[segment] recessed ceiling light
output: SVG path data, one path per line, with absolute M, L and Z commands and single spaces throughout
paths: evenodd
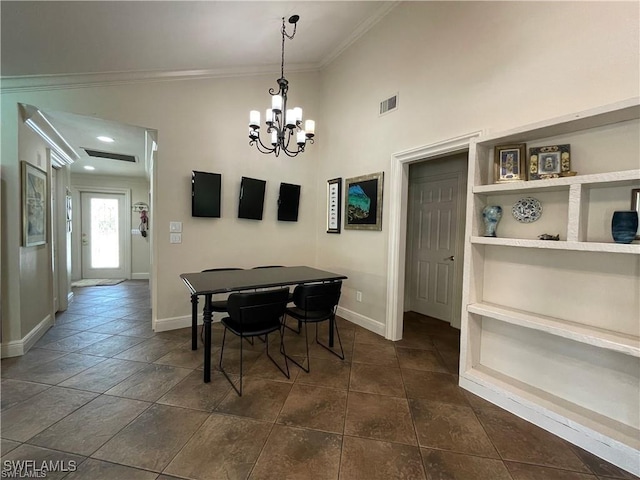
M 88 166 L 84 166 L 84 169 L 92 171 L 95 170 L 95 167 L 87 165 Z
M 98 136 L 97 139 L 101 141 L 109 143 L 113 143 L 114 141 L 114 139 L 110 137 L 104 136 Z

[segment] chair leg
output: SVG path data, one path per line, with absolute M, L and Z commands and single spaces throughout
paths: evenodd
M 335 331 L 339 342 L 340 350 L 340 354 L 334 351 L 333 349 L 319 341 L 318 334 L 318 323 L 316 323 L 316 330 L 315 337 L 316 343 L 323 347 L 327 350 L 335 355 L 342 360 L 345 358 L 338 327 L 334 316 L 329 322 L 329 328 L 333 328 L 331 326 L 332 322 L 335 327 Z
M 306 358 L 308 366 L 306 368 L 298 362 L 293 358 L 285 353 L 283 343 L 281 346 L 280 352 L 289 360 L 300 368 L 307 373 L 310 373 L 309 367 L 310 361 L 309 356 L 308 333 L 308 323 L 304 321 L 305 329 L 305 336 L 306 354 Z M 291 328 L 286 326 L 286 324 L 282 325 L 292 330 Z
M 240 343 L 240 382 L 239 384 L 240 388 L 238 389 L 223 367 L 223 356 L 226 336 L 227 328 L 225 327 L 223 334 L 220 356 L 219 366 L 220 370 L 224 375 L 227 380 L 239 396 L 242 396 L 242 371 L 243 367 L 242 360 L 243 356 L 242 341 Z
M 280 350 L 284 357 L 285 363 L 286 371 L 281 367 L 269 353 L 269 348 L 268 335 L 265 335 L 266 351 L 267 356 L 286 377 L 288 380 L 290 377 L 290 373 L 286 354 L 284 346 L 283 335 L 283 329 L 280 329 Z
M 283 326 L 292 331 L 298 334 L 300 334 L 301 330 L 301 323 L 303 322 L 298 321 L 298 326 L 297 330 L 289 326 L 286 322 L 286 317 L 283 322 Z

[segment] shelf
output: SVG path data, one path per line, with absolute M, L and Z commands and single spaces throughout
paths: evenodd
M 589 430 L 588 437 L 602 437 L 598 441 L 609 445 L 612 439 L 634 450 L 629 453 L 629 458 L 637 458 L 637 452 L 640 447 L 640 432 L 636 429 L 590 410 L 496 371 L 481 364 L 461 373 L 461 386 L 468 382 L 479 385 L 485 389 L 493 391 L 495 396 L 503 398 L 503 402 L 514 401 L 528 409 L 524 414 L 531 412 L 548 417 L 555 422 L 566 425 L 572 430 Z
M 636 183 L 640 182 L 640 169 L 615 172 L 611 172 L 585 175 L 578 175 L 571 177 L 563 177 L 551 179 L 509 182 L 474 186 L 473 193 L 478 194 L 516 193 L 520 192 L 525 193 L 536 193 L 534 192 L 561 190 L 566 189 L 572 185 L 582 185 L 593 188 L 599 187 L 618 186 L 630 186 Z
M 487 303 L 475 303 L 467 306 L 468 312 L 480 315 L 511 324 L 544 332 L 578 342 L 636 357 L 640 357 L 640 339 L 636 337 L 556 318 L 531 313 Z
M 506 246 L 522 248 L 551 249 L 555 250 L 578 251 L 601 253 L 614 253 L 633 254 L 640 255 L 640 244 L 628 244 L 608 243 L 590 242 L 556 241 L 525 239 L 473 236 L 469 238 L 472 244 L 478 244 L 498 246 Z

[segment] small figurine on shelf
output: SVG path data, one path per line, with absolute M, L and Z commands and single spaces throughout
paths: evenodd
M 555 235 L 556 236 L 544 233 L 540 235 L 537 237 L 541 240 L 547 240 L 558 241 L 560 236 L 559 234 Z

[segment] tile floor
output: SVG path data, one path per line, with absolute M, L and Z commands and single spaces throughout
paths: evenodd
M 75 472 L 48 472 L 48 479 L 251 479 L 351 479 L 562 480 L 631 479 L 635 477 L 456 387 L 459 333 L 442 322 L 416 314 L 407 314 L 403 341 L 393 343 L 348 322 L 338 320 L 347 358 L 343 362 L 317 346 L 311 347 L 311 374 L 293 367 L 289 381 L 266 359 L 261 341 L 245 348 L 244 396 L 240 399 L 216 369 L 209 384 L 202 383 L 202 348 L 195 352 L 190 349 L 190 329 L 155 334 L 151 329 L 148 283 L 130 280 L 117 286 L 77 288 L 70 308 L 57 317 L 57 323 L 25 356 L 2 360 L 1 405 L 2 461 L 22 460 L 76 462 Z M 304 341 L 287 330 L 286 347 L 294 357 L 303 353 Z M 232 372 L 238 359 L 238 341 L 233 339 L 225 353 L 225 363 Z M 220 344 L 221 327 L 214 325 L 214 347 Z

